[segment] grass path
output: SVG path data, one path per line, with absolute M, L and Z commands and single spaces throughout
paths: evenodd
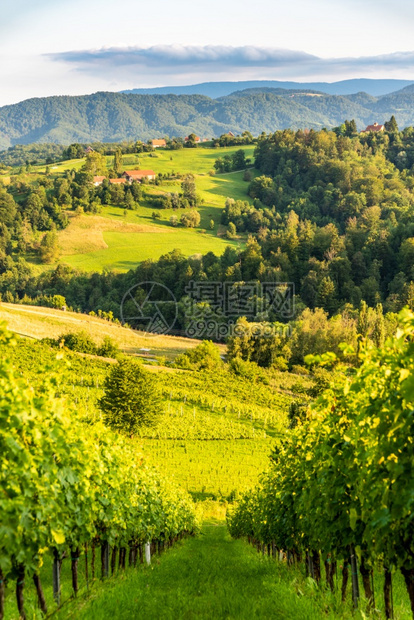
M 191 620 L 197 618 L 212 620 L 231 619 L 243 620 L 264 619 L 315 620 L 321 617 L 321 607 L 305 597 L 298 596 L 292 583 L 292 576 L 288 576 L 284 567 L 267 558 L 263 558 L 253 549 L 241 541 L 231 540 L 225 525 L 205 525 L 201 536 L 184 542 L 158 560 L 148 569 L 132 570 L 124 576 L 109 583 L 69 616 L 91 620 L 140 620 Z

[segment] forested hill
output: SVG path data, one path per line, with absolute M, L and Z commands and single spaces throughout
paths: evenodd
M 174 94 L 179 95 L 202 94 L 212 98 L 222 97 L 241 90 L 254 88 L 259 89 L 268 88 L 291 89 L 310 89 L 333 95 L 346 95 L 363 91 L 374 96 L 381 96 L 395 91 L 413 83 L 413 80 L 358 78 L 343 80 L 336 82 L 303 82 L 268 80 L 222 82 L 207 82 L 196 84 L 180 86 L 168 86 L 148 88 L 137 88 L 121 91 L 126 93 L 141 94 Z
M 218 99 L 211 99 L 202 95 L 142 95 L 102 92 L 85 96 L 65 96 L 30 99 L 17 104 L 0 108 L 0 150 L 16 144 L 27 144 L 37 142 L 64 144 L 75 142 L 108 142 L 135 139 L 146 140 L 163 135 L 174 136 L 184 136 L 192 132 L 207 138 L 219 135 L 230 130 L 237 133 L 247 130 L 256 135 L 286 128 L 313 128 L 332 127 L 340 124 L 346 119 L 355 119 L 359 129 L 375 121 L 382 123 L 394 113 L 400 128 L 414 124 L 414 92 L 408 88 L 377 98 L 365 93 L 343 96 L 328 95 L 312 91 L 297 91 L 278 89 L 257 89 L 240 91 Z

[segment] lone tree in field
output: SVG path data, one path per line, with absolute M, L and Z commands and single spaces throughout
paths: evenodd
M 138 363 L 129 359 L 121 359 L 112 369 L 105 381 L 104 388 L 105 392 L 98 404 L 103 413 L 104 421 L 108 426 L 131 436 L 141 427 L 154 425 L 161 409 L 160 397 L 156 385 L 155 377 L 147 371 Z

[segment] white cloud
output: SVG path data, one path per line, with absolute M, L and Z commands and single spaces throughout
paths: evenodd
M 155 75 L 171 75 L 170 80 L 185 75 L 198 74 L 199 78 L 214 73 L 232 72 L 237 76 L 241 75 L 245 76 L 253 70 L 263 72 L 270 78 L 285 77 L 324 79 L 328 76 L 335 77 L 339 74 L 355 77 L 368 74 L 385 72 L 389 78 L 389 71 L 397 70 L 404 73 L 409 72 L 414 76 L 414 52 L 399 52 L 374 56 L 335 58 L 323 58 L 300 51 L 254 46 L 201 46 L 158 45 L 150 47 L 113 47 L 90 50 L 70 51 L 47 55 L 48 59 L 61 62 L 73 67 L 77 71 L 97 75 L 105 73 L 110 77 L 116 75 L 128 78 Z

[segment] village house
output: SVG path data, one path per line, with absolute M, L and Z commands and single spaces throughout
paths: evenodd
M 168 145 L 167 144 L 165 139 L 153 139 L 152 141 L 151 139 L 151 144 L 154 149 L 157 148 L 164 148 Z
M 93 179 L 93 183 L 95 187 L 100 186 L 105 179 L 107 177 L 103 176 L 94 176 Z
M 85 154 L 89 154 L 95 151 L 94 150 L 91 146 L 88 146 L 85 150 Z
M 381 125 L 376 122 L 372 125 L 368 125 L 366 129 L 361 132 L 362 133 L 379 132 L 383 132 L 385 129 L 385 125 Z
M 196 136 L 194 140 L 195 143 L 199 143 L 201 142 L 201 138 L 198 136 Z M 189 137 L 185 137 L 184 141 L 187 142 L 189 139 Z
M 129 170 L 123 172 L 122 177 L 126 179 L 130 184 L 134 181 L 143 182 L 141 181 L 145 178 L 149 180 L 156 180 L 156 173 L 152 170 Z
M 124 184 L 128 181 L 127 180 L 126 178 L 118 178 L 114 179 L 109 179 L 109 183 L 112 184 Z

